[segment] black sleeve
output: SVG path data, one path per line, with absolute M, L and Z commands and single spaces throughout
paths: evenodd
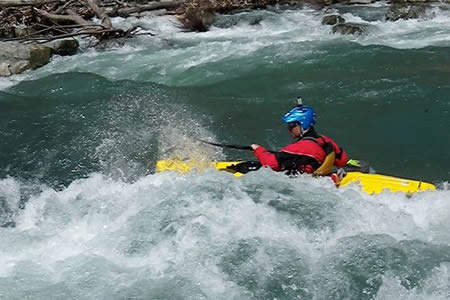
M 319 167 L 320 163 L 315 159 L 311 157 L 302 155 L 288 153 L 286 152 L 277 152 L 275 154 L 278 164 L 282 170 L 292 170 L 297 169 L 298 166 L 305 165 L 310 165 L 315 169 Z

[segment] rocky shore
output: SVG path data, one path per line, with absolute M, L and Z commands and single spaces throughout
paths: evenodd
M 128 39 L 140 34 L 140 28 L 135 27 L 126 29 L 116 28 L 112 25 L 111 18 L 116 17 L 134 17 L 153 16 L 169 14 L 176 15 L 180 22 L 180 27 L 187 31 L 207 31 L 213 23 L 216 15 L 247 9 L 256 9 L 274 5 L 298 5 L 307 4 L 319 10 L 336 5 L 374 4 L 375 0 L 194 0 L 175 0 L 155 1 L 139 0 L 131 1 L 109 0 L 85 0 L 81 1 L 69 0 L 0 0 L 0 76 L 8 76 L 35 69 L 48 63 L 53 55 L 72 55 L 78 52 L 79 44 L 77 38 L 82 38 L 88 40 L 88 47 L 107 47 L 110 41 Z M 434 1 L 420 0 L 396 0 L 389 3 L 390 7 L 385 16 L 386 21 L 394 21 L 404 19 L 432 17 L 427 11 L 430 6 Z M 333 26 L 332 32 L 343 34 L 364 34 L 367 30 L 367 24 L 349 23 L 340 15 L 325 15 L 321 24 Z M 444 0 L 449 4 L 450 0 Z

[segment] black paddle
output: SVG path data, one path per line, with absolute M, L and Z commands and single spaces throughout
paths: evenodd
M 201 139 L 195 138 L 197 140 L 204 143 L 214 146 L 225 148 L 240 150 L 248 150 L 253 151 L 252 147 L 250 146 L 241 145 L 231 144 L 227 144 L 215 143 L 207 141 Z M 276 153 L 276 151 L 272 151 L 268 150 L 268 152 L 272 153 Z
M 196 138 L 195 139 L 197 140 L 204 143 L 214 146 L 225 148 L 235 149 L 240 150 L 248 150 L 252 151 L 253 150 L 251 146 L 238 145 L 230 144 L 225 144 L 215 143 L 203 140 Z

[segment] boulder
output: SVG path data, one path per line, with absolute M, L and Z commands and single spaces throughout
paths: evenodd
M 364 24 L 356 23 L 345 23 L 341 24 L 337 24 L 332 27 L 332 32 L 334 33 L 347 34 L 360 35 L 365 33 L 367 29 L 368 25 Z
M 210 8 L 206 9 L 195 9 L 190 7 L 186 9 L 186 10 L 183 16 L 180 20 L 183 24 L 185 28 L 191 31 L 205 32 L 209 30 L 210 27 L 213 23 L 215 19 L 215 14 Z
M 8 58 L 12 58 L 18 60 L 26 60 L 30 62 L 30 65 L 33 69 L 44 65 L 48 63 L 50 59 L 51 55 L 51 49 L 46 46 L 35 44 L 25 44 L 13 42 L 0 42 L 0 56 Z
M 51 48 L 52 55 L 53 54 L 64 56 L 72 55 L 76 54 L 77 51 L 79 46 L 79 42 L 76 40 L 72 39 L 69 39 L 65 40 L 58 40 L 46 43 L 45 45 Z
M 30 61 L 24 60 L 18 60 L 14 61 L 11 61 L 9 68 L 12 74 L 20 74 L 27 70 L 31 68 L 31 66 Z
M 12 74 L 18 74 L 23 72 L 28 69 L 35 69 L 48 63 L 51 56 L 51 49 L 46 46 L 34 44 L 25 44 L 14 42 L 0 42 L 0 52 L 1 76 L 8 76 Z
M 2 76 L 4 77 L 12 75 L 12 74 L 9 67 L 10 67 L 9 63 L 5 62 L 0 62 L 0 76 Z
M 21 60 L 11 59 L 0 63 L 0 76 L 9 76 L 15 74 L 20 74 L 27 70 L 32 68 L 31 67 L 30 62 L 27 60 Z
M 391 21 L 396 21 L 400 19 L 414 19 L 421 18 L 426 16 L 426 11 L 427 5 L 423 4 L 410 4 L 402 2 L 395 2 L 397 3 L 392 3 L 386 15 L 386 20 Z
M 326 15 L 328 16 L 324 16 L 321 23 L 323 24 L 321 25 L 333 25 L 343 23 L 345 23 L 345 19 L 342 17 L 338 15 Z

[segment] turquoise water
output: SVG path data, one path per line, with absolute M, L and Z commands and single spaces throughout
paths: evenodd
M 372 26 L 367 36 L 350 37 L 331 34 L 331 27 L 319 25 L 324 13 L 305 8 L 291 10 L 273 9 L 220 17 L 209 33 L 182 33 L 172 18 L 114 20 L 118 26 L 136 24 L 159 35 L 131 40 L 125 47 L 102 52 L 89 49 L 73 57 L 55 58 L 51 64 L 30 73 L 0 81 L 0 231 L 0 299 L 228 299 L 446 299 L 450 297 L 450 237 L 449 233 L 450 195 L 446 187 L 450 176 L 450 117 L 450 13 L 436 8 L 434 18 L 386 23 L 380 17 L 386 6 L 341 9 L 348 20 L 368 23 Z M 160 158 L 252 159 L 251 153 L 215 148 L 194 141 L 198 137 L 224 143 L 245 144 L 257 143 L 276 150 L 291 141 L 280 119 L 299 95 L 318 112 L 318 130 L 336 139 L 352 157 L 367 160 L 380 173 L 431 181 L 442 189 L 436 193 L 428 192 L 408 198 L 387 192 L 376 196 L 365 195 L 356 185 L 338 191 L 327 178 L 315 179 L 305 176 L 294 179 L 263 169 L 240 179 L 214 171 L 185 175 L 169 173 L 154 174 L 154 162 Z

